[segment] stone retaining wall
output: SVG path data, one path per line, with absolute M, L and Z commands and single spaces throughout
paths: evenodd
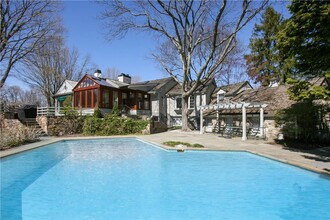
M 24 125 L 17 119 L 0 119 L 2 121 L 1 125 L 1 129 L 20 129 L 24 127 Z
M 40 126 L 43 131 L 47 134 L 48 134 L 48 120 L 47 116 L 37 116 L 36 119 L 37 122 Z
M 281 128 L 276 126 L 275 121 L 276 120 L 269 119 L 264 121 L 264 125 L 266 129 L 266 135 L 268 139 L 269 140 L 271 141 L 277 139 L 279 135 L 281 132 Z
M 167 125 L 161 122 L 156 121 L 152 121 L 151 123 L 150 121 L 150 134 L 158 133 L 167 131 L 168 130 Z

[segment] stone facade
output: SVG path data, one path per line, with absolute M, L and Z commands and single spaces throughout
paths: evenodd
M 167 131 L 167 125 L 164 123 L 156 121 L 152 121 L 152 123 L 151 121 L 149 125 L 148 125 L 150 129 L 150 133 L 148 134 L 151 134 L 163 132 Z
M 47 134 L 48 132 L 48 123 L 47 125 L 48 119 L 47 121 L 47 116 L 37 116 L 36 120 L 40 126 L 43 131 Z
M 83 127 L 84 123 L 84 117 L 76 116 L 68 117 L 54 116 L 52 117 L 47 117 L 47 134 L 53 136 L 59 136 L 75 134 L 81 134 L 82 132 Z
M 17 119 L 3 119 L 2 123 L 1 124 L 1 129 L 12 129 L 16 130 L 21 129 L 25 126 Z
M 276 125 L 275 120 L 273 119 L 267 119 L 264 121 L 264 125 L 266 129 L 266 136 L 268 140 L 273 140 L 277 139 L 280 133 L 281 133 L 281 128 L 277 126 Z

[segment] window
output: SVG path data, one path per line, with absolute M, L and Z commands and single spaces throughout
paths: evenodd
M 81 94 L 81 98 L 82 102 L 81 103 L 81 107 L 83 107 L 84 109 L 86 102 L 86 94 L 85 96 L 86 92 L 87 91 L 82 91 Z
M 127 93 L 122 93 L 122 103 L 123 105 L 127 105 L 128 103 L 127 97 Z
M 117 106 L 118 108 L 118 92 L 117 91 L 113 91 L 113 96 L 112 100 L 113 106 Z
M 80 102 L 80 96 L 81 92 L 76 92 L 75 95 L 75 107 L 81 107 Z
M 94 95 L 93 93 L 94 97 L 93 98 L 94 102 L 92 107 L 94 107 L 98 106 L 98 89 L 94 89 L 93 91 Z
M 107 90 L 103 90 L 102 95 L 102 105 L 104 108 L 108 108 L 110 107 L 109 96 L 109 92 L 111 91 Z
M 142 109 L 142 103 L 143 97 L 141 93 L 138 93 L 138 104 L 137 102 L 138 106 L 138 109 Z
M 145 94 L 144 97 L 144 109 L 146 110 L 150 110 L 149 105 L 150 104 L 149 101 L 149 95 Z
M 224 101 L 224 93 L 220 93 L 219 95 L 218 93 L 218 102 L 220 102 Z
M 129 95 L 129 103 L 132 108 L 134 105 L 136 105 L 134 98 L 135 98 L 135 93 L 130 92 Z
M 92 90 L 87 90 L 87 108 L 93 107 L 92 106 Z
M 83 81 L 82 81 L 78 87 L 79 88 L 83 88 L 97 85 L 95 83 L 95 82 L 88 78 L 87 78 Z
M 182 107 L 182 98 L 180 97 L 176 97 L 176 107 L 177 109 L 181 109 Z
M 194 108 L 195 106 L 195 98 L 193 94 L 191 97 L 190 95 L 189 104 L 189 108 Z

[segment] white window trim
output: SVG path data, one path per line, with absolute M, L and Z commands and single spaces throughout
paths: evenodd
M 188 109 L 194 109 L 196 105 L 196 98 L 193 94 L 192 96 L 190 96 L 188 100 L 188 105 L 189 103 Z M 191 97 L 194 97 L 193 107 L 191 107 Z
M 176 96 L 174 100 L 175 100 L 175 108 L 176 110 L 181 109 L 182 109 L 182 103 L 181 104 L 181 108 L 178 108 L 177 101 L 179 99 L 181 99 L 181 103 L 182 101 L 182 97 L 180 96 Z

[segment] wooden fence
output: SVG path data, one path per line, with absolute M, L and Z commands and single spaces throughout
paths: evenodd
M 37 107 L 37 115 L 40 116 L 54 116 L 55 114 L 55 107 Z

